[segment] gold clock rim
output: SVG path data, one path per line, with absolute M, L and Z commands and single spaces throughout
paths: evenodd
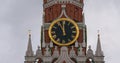
M 65 18 L 60 18 L 55 20 L 54 20 L 49 27 L 48 33 L 50 38 L 52 41 L 54 43 L 60 46 L 68 46 L 74 43 L 75 43 L 75 42 L 77 39 L 79 35 L 79 29 L 77 23 L 72 20 L 73 19 Z M 53 39 L 51 32 L 51 30 L 54 24 L 55 24 L 60 21 L 62 20 L 65 20 L 66 22 L 66 20 L 72 23 L 75 27 L 77 32 L 75 33 L 77 33 L 75 37 L 72 41 L 68 42 L 69 43 L 62 44 L 57 41 Z

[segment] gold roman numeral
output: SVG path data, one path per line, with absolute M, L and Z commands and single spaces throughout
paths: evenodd
M 75 28 L 75 26 L 72 26 L 71 29 Z
M 57 36 L 55 35 L 53 35 L 54 40 Z
M 70 22 L 67 24 L 70 25 Z
M 76 31 L 72 31 L 72 33 L 76 33 Z
M 68 41 L 71 41 L 69 38 Z
M 65 21 L 63 21 L 63 26 L 65 23 Z
M 60 26 L 61 26 L 60 22 L 56 23 Z
M 65 43 L 65 40 L 62 40 L 62 43 Z
M 60 42 L 60 39 L 58 37 L 57 41 Z
M 58 27 L 53 26 L 53 28 L 57 29 L 56 28 Z
M 75 38 L 74 34 L 73 36 L 72 34 L 72 38 Z
M 53 34 L 55 34 L 55 31 L 50 32 Z

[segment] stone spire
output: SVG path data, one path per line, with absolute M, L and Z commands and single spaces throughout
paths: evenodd
M 29 29 L 29 34 L 28 45 L 26 53 L 26 56 L 33 56 L 33 53 L 31 41 L 31 34 Z
M 101 48 L 100 35 L 98 32 L 98 38 L 96 51 L 95 56 L 103 56 L 103 52 Z

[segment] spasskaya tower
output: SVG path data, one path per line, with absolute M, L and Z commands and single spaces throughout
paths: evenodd
M 104 63 L 104 56 L 101 47 L 100 39 L 100 35 L 98 33 L 98 40 L 97 45 L 96 52 L 94 55 L 90 45 L 87 51 L 87 40 L 86 27 L 83 10 L 84 4 L 83 0 L 43 0 L 43 13 L 44 11 L 43 18 L 43 23 L 41 27 L 41 40 L 40 45 L 42 46 L 39 46 L 35 54 L 34 53 L 32 49 L 31 38 L 31 34 L 29 33 L 28 47 L 26 53 L 25 58 L 25 62 L 23 63 Z

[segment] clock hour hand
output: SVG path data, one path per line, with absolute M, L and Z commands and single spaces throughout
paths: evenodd
M 60 27 L 62 29 L 63 35 L 66 35 L 64 27 L 65 21 L 63 21 L 61 26 L 60 22 L 57 23 Z
M 65 36 L 66 35 L 65 30 L 65 26 L 64 28 L 65 22 L 64 20 L 63 23 L 63 35 Z

